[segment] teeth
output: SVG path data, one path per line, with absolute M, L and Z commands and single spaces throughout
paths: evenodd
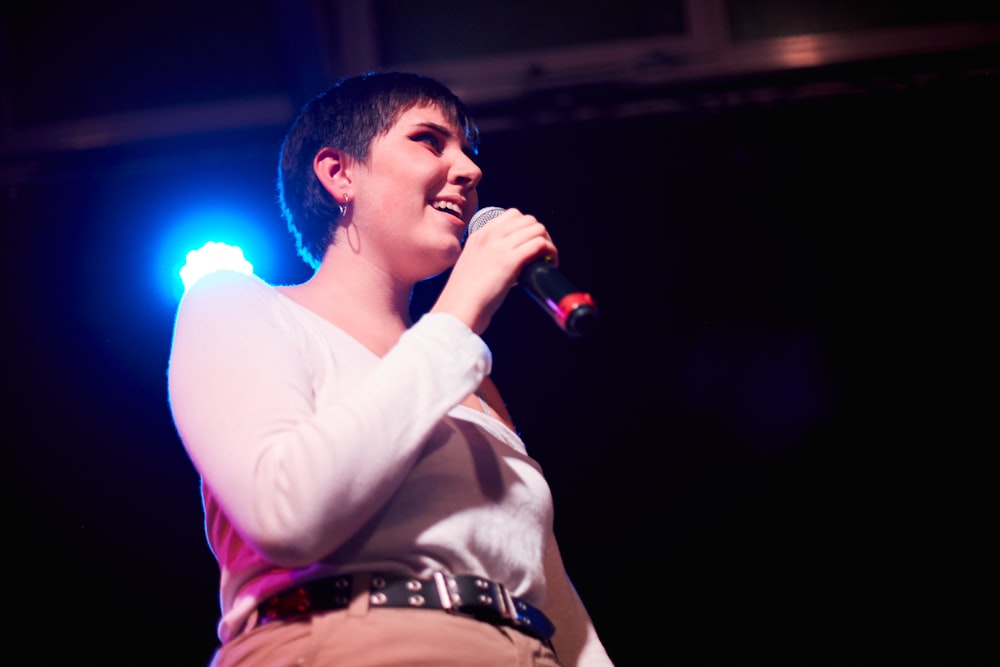
M 435 209 L 447 211 L 453 213 L 461 218 L 462 212 L 461 207 L 453 202 L 445 201 L 437 201 L 432 204 Z

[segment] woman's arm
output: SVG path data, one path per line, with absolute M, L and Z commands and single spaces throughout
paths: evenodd
M 422 442 L 447 411 L 476 389 L 490 370 L 491 356 L 483 341 L 455 318 L 442 314 L 424 317 L 357 383 L 329 396 L 314 396 L 309 355 L 303 352 L 310 344 L 276 307 L 274 289 L 255 278 L 222 271 L 204 278 L 190 288 L 178 309 L 168 374 L 170 404 L 177 430 L 197 470 L 240 534 L 267 558 L 286 567 L 306 566 L 331 552 L 367 521 L 391 496 L 419 456 Z M 350 349 L 337 363 L 354 361 Z

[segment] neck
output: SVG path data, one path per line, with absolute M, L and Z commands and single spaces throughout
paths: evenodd
M 410 299 L 414 285 L 398 283 L 392 276 L 371 263 L 353 254 L 328 252 L 319 268 L 309 280 L 299 285 L 283 288 L 283 292 L 301 304 L 342 329 L 380 356 L 393 346 L 400 336 L 412 323 L 410 313 Z

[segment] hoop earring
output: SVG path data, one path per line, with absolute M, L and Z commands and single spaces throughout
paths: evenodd
M 346 216 L 348 208 L 350 201 L 349 195 L 345 195 L 344 200 L 339 206 L 340 214 L 342 218 Z

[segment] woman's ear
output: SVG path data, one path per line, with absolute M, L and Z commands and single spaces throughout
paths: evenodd
M 313 163 L 313 170 L 320 182 L 333 198 L 339 202 L 344 202 L 348 195 L 351 182 L 348 166 L 348 157 L 341 151 L 336 149 L 324 147 L 315 155 Z

